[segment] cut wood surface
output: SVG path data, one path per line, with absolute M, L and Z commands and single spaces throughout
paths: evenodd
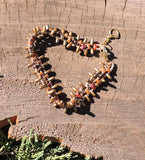
M 55 138 L 61 141 L 63 146 L 67 145 L 71 150 L 97 157 L 102 156 L 106 160 L 141 160 L 145 159 L 145 66 L 145 2 L 141 0 L 88 0 L 77 1 L 71 0 L 6 0 L 1 0 L 0 3 L 0 120 L 15 116 L 18 116 L 18 123 L 10 128 L 9 133 L 9 137 L 21 138 L 24 134 L 29 134 L 31 128 L 34 128 L 35 132 L 42 136 Z M 108 34 L 109 30 L 115 28 L 119 30 L 121 35 L 120 39 L 114 40 L 110 43 L 113 49 L 112 51 L 115 57 L 112 61 L 117 65 L 116 74 L 114 80 L 97 92 L 98 96 L 94 99 L 94 103 L 79 113 L 64 114 L 62 109 L 57 109 L 49 104 L 49 99 L 45 91 L 39 89 L 39 85 L 34 82 L 36 76 L 32 74 L 33 68 L 26 67 L 30 60 L 24 58 L 27 52 L 24 48 L 26 43 L 25 38 L 29 33 L 32 33 L 32 28 L 37 25 L 41 27 L 47 24 L 53 27 L 63 28 L 78 34 L 82 37 L 90 39 L 92 38 L 101 43 Z M 89 57 L 81 56 L 75 52 L 66 50 L 62 45 L 47 48 L 46 58 L 48 57 L 53 70 L 56 72 L 56 78 L 62 81 L 60 84 L 68 97 L 72 87 L 78 86 L 78 82 L 84 82 L 88 77 L 88 72 L 93 72 L 93 68 L 99 66 L 100 57 Z

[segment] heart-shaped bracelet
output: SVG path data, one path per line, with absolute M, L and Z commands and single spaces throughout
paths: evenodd
M 33 66 L 35 70 L 33 74 L 35 74 L 39 77 L 35 81 L 35 82 L 39 82 L 41 83 L 40 88 L 45 88 L 48 95 L 50 99 L 50 103 L 54 103 L 55 108 L 56 107 L 63 108 L 65 113 L 66 113 L 68 109 L 73 109 L 73 111 L 77 112 L 77 108 L 83 106 L 84 106 L 89 102 L 90 104 L 91 98 L 92 96 L 96 96 L 95 92 L 98 87 L 107 80 L 111 80 L 112 78 L 110 75 L 111 73 L 114 69 L 114 63 L 109 60 L 108 55 L 108 51 L 106 46 L 108 45 L 111 39 L 118 39 L 120 36 L 119 30 L 113 29 L 109 31 L 109 35 L 105 38 L 104 44 L 100 44 L 96 42 L 92 39 L 88 43 L 87 39 L 83 39 L 78 35 L 74 34 L 73 32 L 69 32 L 63 29 L 61 30 L 57 28 L 51 28 L 47 25 L 40 29 L 37 25 L 33 30 L 33 34 L 28 34 L 30 35 L 26 38 L 27 40 L 27 44 L 26 49 L 28 50 L 28 54 L 24 57 L 29 58 L 30 58 L 30 63 L 27 67 Z M 47 62 L 43 63 L 43 59 L 45 58 L 44 54 L 42 54 L 42 48 L 39 44 L 41 40 L 45 43 L 45 40 L 50 43 L 53 41 L 52 43 L 55 43 L 55 45 L 59 44 L 63 44 L 66 48 L 67 49 L 72 49 L 76 51 L 77 53 L 80 52 L 84 54 L 85 56 L 89 55 L 93 55 L 96 52 L 100 53 L 100 55 L 104 57 L 105 62 L 101 64 L 104 66 L 100 69 L 94 68 L 95 72 L 93 73 L 88 72 L 89 76 L 89 77 L 87 81 L 83 84 L 84 83 L 79 82 L 79 87 L 71 89 L 73 90 L 70 94 L 71 97 L 69 101 L 60 98 L 62 93 L 62 90 L 56 91 L 59 86 L 55 81 L 55 77 L 54 76 L 50 76 L 51 70 L 52 69 L 47 69 L 49 64 Z

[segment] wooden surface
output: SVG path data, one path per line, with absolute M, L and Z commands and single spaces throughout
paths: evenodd
M 68 0 L 24 0 L 1 0 L 0 3 L 0 120 L 17 115 L 19 124 L 10 127 L 9 136 L 20 138 L 24 135 L 29 133 L 30 129 L 34 128 L 36 132 L 40 135 L 56 138 L 62 140 L 62 145 L 68 145 L 72 150 L 98 157 L 102 155 L 105 160 L 130 160 L 145 159 L 145 67 L 145 2 L 141 0 L 112 0 L 108 1 L 98 0 L 80 1 Z M 64 114 L 62 110 L 53 108 L 49 103 L 49 100 L 44 90 L 39 90 L 39 85 L 34 83 L 35 75 L 32 76 L 33 68 L 27 69 L 28 60 L 24 58 L 26 51 L 24 50 L 25 44 L 25 37 L 32 32 L 32 28 L 37 25 L 41 26 L 48 24 L 53 27 L 63 28 L 81 35 L 81 37 L 92 38 L 101 43 L 108 34 L 108 31 L 112 28 L 120 29 L 121 37 L 119 40 L 114 40 L 111 44 L 115 58 L 113 61 L 117 66 L 116 76 L 115 77 L 116 81 L 113 81 L 98 92 L 98 98 L 94 98 L 94 103 L 82 113 L 78 114 L 74 113 L 70 115 Z M 99 58 L 95 57 L 85 57 L 71 51 L 65 50 L 63 46 L 55 46 L 47 49 L 47 56 L 52 67 L 56 73 L 56 77 L 62 81 L 61 84 L 67 94 L 71 91 L 71 87 L 78 85 L 79 81 L 84 82 L 88 77 L 87 72 L 98 66 Z

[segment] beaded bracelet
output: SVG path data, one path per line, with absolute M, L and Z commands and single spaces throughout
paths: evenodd
M 68 109 L 73 109 L 74 112 L 77 112 L 77 108 L 80 107 L 84 106 L 89 102 L 90 104 L 91 98 L 92 96 L 96 96 L 95 92 L 98 87 L 99 87 L 101 83 L 105 82 L 107 79 L 110 80 L 113 78 L 110 75 L 111 73 L 114 69 L 114 63 L 109 60 L 108 56 L 108 52 L 106 47 L 109 43 L 111 39 L 118 39 L 120 35 L 119 31 L 115 29 L 113 29 L 109 32 L 109 36 L 106 37 L 104 43 L 100 44 L 96 42 L 92 39 L 88 43 L 87 39 L 83 39 L 78 35 L 74 34 L 73 32 L 69 32 L 63 29 L 61 30 L 57 28 L 51 28 L 47 25 L 40 29 L 37 25 L 33 30 L 33 34 L 28 34 L 30 35 L 26 38 L 28 42 L 26 48 L 24 48 L 28 50 L 28 54 L 24 57 L 29 58 L 31 63 L 27 67 L 33 66 L 35 70 L 33 74 L 35 74 L 39 77 L 35 81 L 35 82 L 39 82 L 41 83 L 40 88 L 45 88 L 48 95 L 50 99 L 50 103 L 54 103 L 55 108 L 56 107 L 63 108 L 65 113 L 66 113 Z M 73 90 L 70 94 L 71 97 L 69 101 L 60 98 L 62 93 L 63 93 L 62 90 L 58 91 L 57 92 L 57 88 L 60 86 L 55 82 L 55 78 L 54 76 L 50 76 L 51 70 L 52 69 L 47 69 L 48 64 L 47 62 L 43 63 L 43 58 L 45 58 L 44 54 L 41 53 L 41 50 L 38 43 L 39 39 L 44 38 L 42 37 L 47 37 L 47 40 L 56 42 L 55 43 L 55 45 L 59 44 L 63 44 L 67 50 L 71 48 L 77 52 L 81 52 L 82 53 L 86 56 L 90 54 L 93 55 L 96 51 L 98 52 L 104 57 L 105 63 L 102 63 L 103 67 L 99 69 L 95 68 L 95 72 L 93 73 L 88 72 L 89 76 L 89 77 L 85 84 L 79 82 L 79 86 L 80 87 L 76 88 L 71 89 Z

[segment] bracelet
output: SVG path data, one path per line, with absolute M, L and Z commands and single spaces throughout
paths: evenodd
M 35 74 L 39 77 L 34 81 L 36 82 L 40 82 L 40 85 L 41 84 L 39 88 L 45 88 L 46 91 L 50 99 L 50 103 L 54 103 L 55 108 L 56 107 L 63 108 L 65 113 L 66 113 L 68 109 L 73 109 L 74 112 L 77 112 L 77 108 L 79 107 L 86 106 L 86 104 L 91 102 L 91 97 L 96 96 L 95 92 L 98 87 L 107 80 L 111 80 L 112 78 L 110 74 L 114 69 L 114 63 L 109 60 L 108 55 L 108 51 L 106 47 L 109 43 L 111 39 L 118 39 L 120 36 L 119 30 L 113 29 L 109 32 L 109 34 L 105 39 L 104 43 L 100 44 L 96 42 L 92 39 L 88 43 L 87 39 L 80 38 L 80 36 L 73 33 L 74 32 L 69 32 L 63 29 L 61 30 L 57 28 L 51 28 L 47 25 L 40 29 L 37 25 L 33 30 L 33 34 L 28 34 L 30 35 L 26 38 L 27 40 L 27 45 L 25 49 L 27 49 L 28 53 L 25 57 L 30 59 L 30 63 L 28 67 L 34 66 L 34 70 L 33 74 Z M 103 67 L 98 69 L 99 68 L 94 68 L 95 72 L 93 73 L 88 72 L 89 76 L 89 77 L 87 81 L 83 84 L 84 83 L 79 82 L 79 87 L 77 88 L 72 88 L 73 91 L 70 94 L 71 97 L 69 101 L 65 100 L 61 98 L 62 90 L 57 91 L 59 90 L 56 89 L 60 87 L 55 81 L 55 77 L 50 75 L 51 71 L 52 70 L 47 68 L 49 64 L 47 62 L 43 63 L 43 60 L 45 57 L 41 50 L 40 43 L 41 39 L 44 43 L 46 39 L 48 42 L 52 42 L 56 45 L 61 44 L 67 49 L 72 49 L 76 51 L 77 53 L 80 52 L 84 54 L 85 56 L 92 55 L 96 52 L 99 52 L 102 57 L 104 57 L 104 63 L 102 63 Z

